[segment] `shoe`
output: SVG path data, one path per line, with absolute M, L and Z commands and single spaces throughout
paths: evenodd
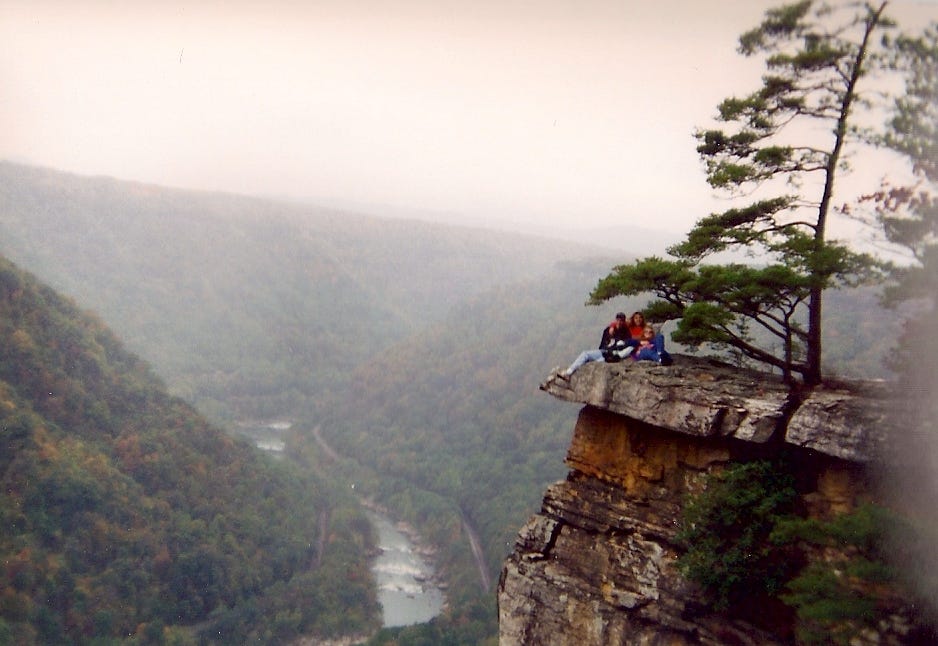
M 549 374 L 548 378 L 546 379 L 545 384 L 550 384 L 558 380 L 565 381 L 569 381 L 570 373 L 557 367 L 555 367 Z

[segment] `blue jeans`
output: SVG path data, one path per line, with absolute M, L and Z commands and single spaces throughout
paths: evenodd
M 660 352 L 655 348 L 645 348 L 632 355 L 636 361 L 648 360 L 660 362 L 661 356 Z
M 670 364 L 672 360 L 670 355 L 664 348 L 664 336 L 660 334 L 655 336 L 653 341 L 654 349 L 648 348 L 643 349 L 633 355 L 633 359 L 638 361 L 645 360 L 649 360 L 661 363 L 666 363 Z
M 601 350 L 597 349 L 591 350 L 583 351 L 565 371 L 567 374 L 571 374 L 580 367 L 585 364 L 592 361 L 605 361 Z
M 659 334 L 654 339 L 655 350 L 647 349 L 632 355 L 632 359 L 637 360 L 649 360 L 670 363 L 671 359 L 670 355 L 664 350 L 665 341 L 663 335 Z M 604 362 L 603 351 L 599 349 L 583 351 L 565 371 L 566 374 L 571 374 L 583 365 L 589 362 L 596 361 Z M 626 346 L 637 347 L 640 342 L 636 339 L 632 339 L 626 342 Z

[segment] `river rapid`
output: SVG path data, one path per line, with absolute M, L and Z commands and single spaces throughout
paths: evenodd
M 396 528 L 389 518 L 375 511 L 367 510 L 367 514 L 378 534 L 378 553 L 371 567 L 377 584 L 378 599 L 383 609 L 383 627 L 404 626 L 428 622 L 440 613 L 445 601 L 443 592 L 435 582 L 433 570 L 405 534 Z

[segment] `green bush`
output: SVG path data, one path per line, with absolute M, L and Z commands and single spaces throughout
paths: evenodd
M 793 478 L 781 462 L 759 461 L 732 464 L 722 472 L 709 477 L 705 491 L 688 501 L 678 538 L 688 550 L 677 561 L 682 574 L 701 585 L 713 607 L 723 611 L 745 598 L 761 594 L 776 595 L 790 577 L 796 562 L 787 551 L 769 541 L 769 537 L 782 519 L 792 518 L 796 496 Z
M 903 590 L 899 571 L 894 565 L 901 535 L 908 542 L 915 533 L 909 525 L 881 507 L 866 504 L 830 520 L 806 519 L 795 514 L 796 493 L 792 472 L 782 460 L 730 464 L 723 472 L 709 475 L 703 492 L 686 503 L 679 539 L 687 550 L 677 561 L 683 575 L 701 585 L 712 609 L 722 612 L 755 599 L 778 599 L 794 611 L 794 635 L 798 644 L 845 644 L 865 629 L 880 630 L 883 621 L 895 614 L 909 616 L 917 623 L 911 608 L 914 601 Z M 929 627 L 915 626 L 914 630 L 927 631 Z
M 781 599 L 796 610 L 797 620 L 796 632 L 799 642 L 806 644 L 848 644 L 851 637 L 864 628 L 876 628 L 880 621 L 896 610 L 896 603 L 889 603 L 887 590 L 894 589 L 899 580 L 898 570 L 891 565 L 887 549 L 892 543 L 888 535 L 898 531 L 904 524 L 885 509 L 867 504 L 850 513 L 841 515 L 829 521 L 810 519 L 787 519 L 781 522 L 771 537 L 774 542 L 784 544 L 799 542 L 808 549 L 825 550 L 826 560 L 812 562 L 788 583 Z

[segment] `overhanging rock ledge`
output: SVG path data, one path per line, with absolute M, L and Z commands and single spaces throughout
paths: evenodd
M 724 437 L 759 443 L 778 441 L 796 445 L 849 461 L 865 463 L 884 458 L 888 431 L 901 417 L 901 407 L 891 395 L 887 384 L 874 382 L 832 382 L 807 390 L 791 389 L 776 376 L 767 373 L 738 368 L 710 359 L 680 356 L 672 366 L 661 366 L 651 362 L 589 363 L 578 370 L 567 380 L 553 375 L 541 384 L 541 389 L 562 400 L 589 405 L 676 432 L 703 437 Z

